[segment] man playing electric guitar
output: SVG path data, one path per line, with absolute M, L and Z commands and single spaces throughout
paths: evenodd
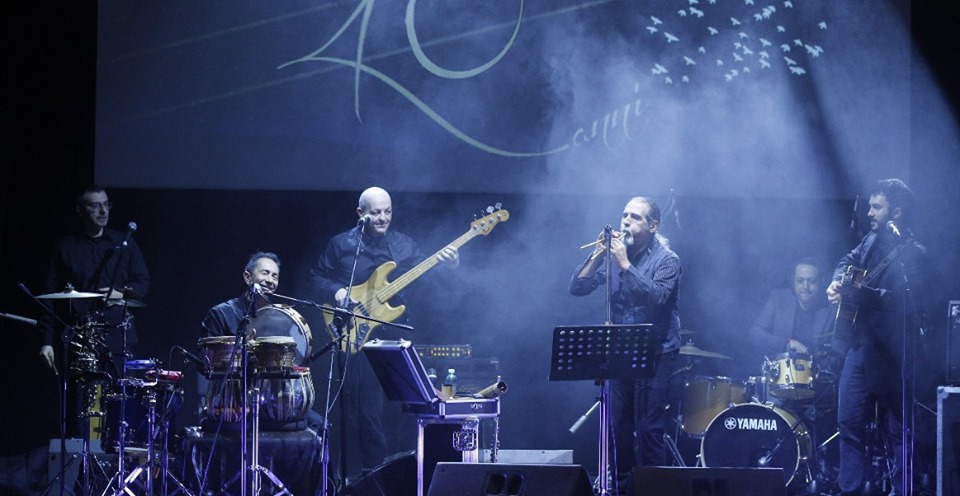
M 364 305 L 357 305 L 361 290 L 351 291 L 350 304 L 346 304 L 351 273 L 354 272 L 353 289 L 362 284 L 376 285 L 379 281 L 370 281 L 372 275 L 384 272 L 376 270 L 390 261 L 397 264 L 396 274 L 403 274 L 422 262 L 426 256 L 409 236 L 390 229 L 393 214 L 391 197 L 383 188 L 370 187 L 361 194 L 356 212 L 360 220 L 358 226 L 332 238 L 311 273 L 311 283 L 314 294 L 322 301 L 333 302 L 362 315 Z M 390 453 L 382 419 L 386 396 L 364 354 L 355 352 L 366 338 L 362 330 L 372 325 L 357 319 L 344 325 L 359 329 L 348 337 L 349 352 L 341 354 L 341 370 L 345 370 L 343 396 L 348 412 L 344 421 L 346 429 L 345 436 L 350 441 L 351 465 L 354 454 L 359 454 L 362 469 L 375 469 Z M 435 254 L 440 263 L 451 268 L 459 266 L 459 255 L 457 247 L 451 244 Z M 375 337 L 386 339 L 410 338 L 389 326 L 378 326 Z M 358 241 L 361 245 L 358 257 Z
M 870 197 L 868 217 L 872 229 L 856 247 L 841 259 L 826 291 L 829 302 L 854 307 L 838 311 L 838 325 L 843 320 L 852 321 L 852 331 L 847 339 L 841 340 L 846 348 L 844 362 L 839 384 L 838 416 L 840 448 L 840 470 L 838 481 L 842 494 L 860 494 L 868 483 L 876 482 L 876 477 L 868 472 L 872 462 L 866 459 L 868 442 L 867 425 L 873 420 L 875 403 L 881 413 L 881 428 L 885 430 L 894 464 L 890 480 L 894 488 L 893 494 L 902 494 L 903 445 L 912 446 L 903 436 L 903 396 L 905 384 L 909 393 L 911 364 L 923 322 L 923 309 L 929 300 L 927 257 L 925 248 L 913 239 L 908 227 L 913 197 L 912 191 L 900 179 L 886 179 L 878 182 Z M 906 383 L 901 378 L 905 370 L 908 376 Z M 883 446 L 873 446 L 875 455 Z

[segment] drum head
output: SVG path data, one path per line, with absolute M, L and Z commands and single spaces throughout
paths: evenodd
M 749 403 L 737 405 L 722 412 L 714 418 L 708 427 L 701 444 L 701 458 L 705 467 L 733 467 L 737 468 L 778 467 L 783 469 L 785 484 L 790 484 L 799 466 L 800 459 L 809 458 L 811 446 L 807 428 L 787 411 L 773 406 Z
M 274 305 L 258 309 L 256 317 L 251 321 L 251 325 L 256 332 L 256 339 L 268 336 L 280 336 L 291 337 L 296 343 L 296 364 L 301 364 L 306 357 L 311 354 L 312 337 L 309 327 L 306 322 L 299 313 L 289 307 Z

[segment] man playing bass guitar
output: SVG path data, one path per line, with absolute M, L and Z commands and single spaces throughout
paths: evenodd
M 311 284 L 314 293 L 322 300 L 361 314 L 365 313 L 363 299 L 358 294 L 365 285 L 377 285 L 374 275 L 383 264 L 396 263 L 398 275 L 407 272 L 425 260 L 426 256 L 410 237 L 390 228 L 393 214 L 391 197 L 386 190 L 372 186 L 361 193 L 356 211 L 360 220 L 358 226 L 332 237 L 311 274 Z M 385 395 L 365 354 L 355 352 L 368 338 L 362 330 L 372 325 L 360 319 L 344 324 L 351 329 L 358 329 L 346 337 L 345 347 L 349 350 L 341 355 L 341 361 L 348 361 L 350 366 L 340 365 L 345 372 L 343 396 L 348 411 L 344 420 L 351 453 L 348 465 L 352 465 L 354 454 L 359 454 L 361 468 L 367 470 L 375 468 L 390 454 L 383 422 Z M 459 266 L 459 252 L 455 245 L 449 245 L 435 254 L 439 262 L 451 268 Z M 390 326 L 376 327 L 376 337 L 391 340 L 403 337 L 409 338 Z M 354 273 L 353 290 L 347 302 L 351 273 Z M 403 321 L 402 317 L 393 322 Z

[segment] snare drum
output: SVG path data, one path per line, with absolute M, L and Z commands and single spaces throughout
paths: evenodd
M 235 354 L 236 336 L 213 336 L 200 338 L 198 344 L 203 353 L 204 362 L 208 371 L 215 373 L 223 373 L 230 369 L 239 370 L 242 365 L 243 356 L 238 349 Z
M 774 397 L 786 400 L 809 400 L 815 395 L 812 385 L 814 378 L 814 372 L 810 355 L 790 352 L 781 354 L 776 356 L 769 373 L 770 381 L 769 394 Z
M 685 383 L 682 410 L 683 420 L 681 424 L 682 430 L 693 437 L 699 437 L 703 435 L 712 419 L 722 411 L 737 403 L 743 403 L 745 394 L 743 385 L 725 377 L 698 377 Z
M 294 365 L 302 363 L 304 359 L 311 354 L 312 336 L 309 326 L 302 316 L 291 307 L 280 305 L 270 305 L 258 309 L 256 317 L 252 319 L 250 324 L 254 330 L 255 338 L 260 341 L 267 336 L 278 336 L 292 338 L 296 345 Z
M 293 337 L 283 336 L 263 336 L 253 341 L 251 345 L 253 355 L 255 359 L 255 368 L 257 372 L 279 372 L 291 369 L 295 365 L 297 350 L 297 345 Z

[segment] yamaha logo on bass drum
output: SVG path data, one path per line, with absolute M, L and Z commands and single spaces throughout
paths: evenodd
M 751 430 L 774 431 L 778 430 L 777 422 L 771 418 L 739 417 L 729 417 L 723 420 L 725 428 L 729 430 Z

